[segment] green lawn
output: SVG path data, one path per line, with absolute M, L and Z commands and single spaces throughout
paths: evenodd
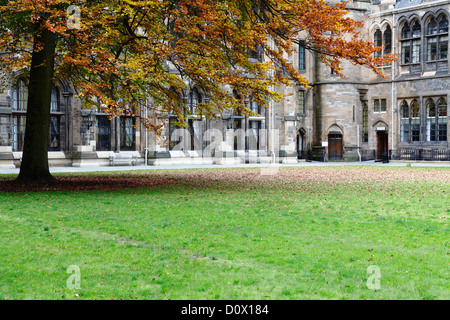
M 0 299 L 299 299 L 450 299 L 449 258 L 450 169 L 439 168 L 305 167 L 281 169 L 277 176 L 260 176 L 258 169 L 225 169 L 135 172 L 136 180 L 141 175 L 177 178 L 177 184 L 144 188 L 116 190 L 0 193 Z M 80 289 L 69 289 L 67 283 L 70 276 L 66 269 L 73 265 L 80 267 Z M 369 266 L 377 266 L 381 274 L 380 289 L 369 289 Z M 120 171 L 117 175 L 129 175 L 134 173 Z

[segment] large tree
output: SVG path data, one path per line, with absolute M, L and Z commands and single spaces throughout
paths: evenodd
M 365 65 L 380 74 L 378 67 L 392 60 L 392 56 L 374 57 L 373 53 L 380 50 L 358 36 L 363 23 L 349 18 L 343 2 L 330 7 L 322 0 L 144 0 L 101 1 L 81 0 L 18 0 L 12 1 L 0 0 L 0 47 L 3 52 L 0 56 L 0 67 L 5 74 L 25 73 L 29 78 L 29 93 L 25 141 L 19 181 L 53 181 L 48 167 L 47 146 L 52 81 L 63 78 L 68 80 L 86 102 L 94 104 L 102 101 L 98 106 L 113 117 L 126 113 L 137 116 L 144 101 L 151 100 L 154 106 L 178 115 L 181 123 L 185 120 L 185 101 L 180 92 L 191 84 L 201 87 L 208 95 L 209 99 L 198 107 L 206 117 L 213 117 L 224 109 L 238 109 L 245 114 L 251 113 L 229 92 L 230 88 L 235 89 L 240 97 L 248 97 L 265 107 L 269 98 L 277 100 L 284 98 L 281 94 L 270 89 L 282 84 L 290 85 L 286 73 L 296 82 L 308 86 L 308 80 L 301 76 L 287 61 L 296 43 L 317 54 L 323 63 L 331 66 L 337 73 L 341 73 L 341 62 L 345 59 L 355 64 Z M 255 51 L 264 53 L 265 60 L 256 61 L 251 57 Z M 158 131 L 160 124 L 145 120 L 148 129 Z M 169 66 L 178 72 L 169 72 Z

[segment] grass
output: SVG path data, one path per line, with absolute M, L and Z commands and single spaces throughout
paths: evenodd
M 449 173 L 448 169 L 332 167 L 323 168 L 282 169 L 282 178 L 258 178 L 258 169 L 156 171 L 138 172 L 143 174 L 178 178 L 180 182 L 172 185 L 110 191 L 0 193 L 0 299 L 272 299 L 449 299 L 449 240 L 450 181 L 438 178 Z M 378 266 L 381 273 L 380 289 L 374 291 L 368 287 L 368 266 Z M 66 269 L 74 264 L 80 268 L 81 289 L 69 289 L 67 283 L 70 276 Z

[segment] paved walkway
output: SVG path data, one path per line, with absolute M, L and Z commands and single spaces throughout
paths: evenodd
M 50 170 L 52 173 L 65 172 L 63 173 L 80 172 L 98 172 L 117 171 L 140 170 L 165 170 L 188 169 L 215 168 L 245 168 L 256 167 L 258 168 L 271 167 L 271 164 L 246 164 L 224 165 L 214 165 L 208 164 L 200 165 L 185 165 L 151 166 L 116 166 L 112 167 L 108 166 L 102 167 L 97 166 L 87 167 L 51 167 Z M 450 168 L 450 162 L 409 162 L 391 161 L 388 163 L 377 162 L 373 161 L 359 162 L 315 162 L 317 161 L 307 162 L 302 161 L 296 164 L 279 164 L 279 167 L 303 167 L 326 166 L 370 166 L 393 167 L 403 167 L 409 164 L 413 167 L 443 167 Z M 0 174 L 15 174 L 19 173 L 19 169 L 0 169 Z

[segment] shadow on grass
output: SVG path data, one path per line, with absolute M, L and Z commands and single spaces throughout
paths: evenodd
M 0 179 L 0 192 L 6 193 L 11 192 L 32 192 L 55 191 L 87 191 L 94 190 L 105 191 L 122 189 L 139 188 L 158 186 L 164 186 L 179 183 L 178 179 L 162 177 L 146 176 L 106 175 L 69 175 L 67 176 L 57 176 L 55 183 L 22 183 L 17 181 L 13 178 L 6 178 Z

